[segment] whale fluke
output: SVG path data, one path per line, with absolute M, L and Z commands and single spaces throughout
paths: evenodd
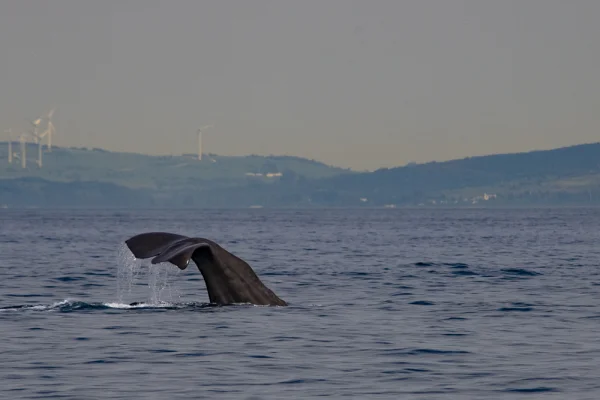
M 132 237 L 124 242 L 136 258 L 144 259 L 153 257 L 151 262 L 155 264 L 163 262 L 169 262 L 182 270 L 186 269 L 190 260 L 194 261 L 203 277 L 205 282 L 210 302 L 219 305 L 224 305 L 236 303 L 249 303 L 259 305 L 272 305 L 287 306 L 286 302 L 279 297 L 262 283 L 248 263 L 227 251 L 216 243 L 204 238 L 191 237 L 165 232 L 147 232 Z

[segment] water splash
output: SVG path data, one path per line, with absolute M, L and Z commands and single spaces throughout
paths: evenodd
M 145 273 L 149 290 L 147 304 L 156 305 L 167 303 L 173 303 L 180 300 L 181 297 L 179 289 L 170 281 L 176 281 L 181 272 L 178 268 L 174 268 L 171 264 L 165 263 L 144 265 L 143 260 L 137 259 L 129 250 L 126 245 L 122 245 L 119 249 L 117 255 L 117 263 L 118 267 L 117 276 L 117 293 L 118 303 L 125 304 L 124 296 L 132 296 L 132 289 L 137 286 L 141 286 L 136 281 Z
M 150 289 L 150 293 L 149 304 L 173 303 L 181 298 L 178 288 L 174 287 L 170 281 L 170 278 L 179 276 L 180 270 L 167 263 L 159 263 L 161 264 L 150 265 L 148 269 L 148 286 Z M 173 298 L 175 294 L 176 299 Z
M 131 295 L 133 285 L 138 275 L 140 274 L 142 265 L 142 260 L 138 260 L 123 243 L 119 248 L 117 254 L 117 263 L 118 267 L 117 276 L 117 295 L 119 303 L 123 303 L 123 296 L 127 294 Z

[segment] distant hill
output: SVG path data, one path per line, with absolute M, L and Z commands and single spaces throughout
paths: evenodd
M 550 150 L 472 157 L 444 162 L 433 162 L 379 170 L 370 173 L 346 174 L 324 179 L 319 182 L 320 189 L 334 192 L 337 197 L 346 198 L 368 198 L 367 203 L 378 206 L 386 204 L 451 204 L 492 202 L 501 203 L 513 202 L 528 203 L 539 203 L 586 202 L 597 193 L 600 201 L 599 185 L 600 181 L 600 143 L 571 146 Z M 484 198 L 487 193 L 488 199 Z
M 17 163 L 8 166 L 6 144 L 0 143 L 0 203 L 9 207 L 24 206 L 191 207 L 339 207 L 474 206 L 600 204 L 600 143 L 579 145 L 550 150 L 472 157 L 444 162 L 414 163 L 401 167 L 359 173 L 296 157 L 258 156 L 230 157 L 207 155 L 200 162 L 193 156 L 164 157 L 81 149 L 56 149 L 44 155 L 44 166 L 41 170 L 29 159 L 26 171 Z M 33 160 L 37 153 L 31 144 L 28 151 Z
M 200 162 L 194 155 L 170 156 L 153 156 L 133 153 L 113 152 L 100 149 L 68 148 L 53 147 L 52 152 L 44 151 L 42 159 L 43 168 L 39 168 L 36 162 L 38 155 L 37 145 L 29 143 L 27 147 L 27 168 L 23 169 L 19 160 L 13 160 L 12 164 L 8 163 L 8 142 L 0 142 L 0 178 L 38 178 L 56 182 L 89 181 L 111 183 L 131 188 L 141 188 L 165 190 L 183 189 L 190 186 L 216 187 L 227 186 L 238 186 L 249 181 L 275 182 L 284 174 L 294 174 L 310 179 L 330 177 L 350 170 L 329 166 L 323 163 L 298 157 L 278 156 L 220 156 L 212 154 L 204 155 Z M 13 143 L 13 153 L 18 152 L 18 143 Z
M 69 207 L 67 208 L 90 207 L 151 207 L 155 204 L 149 192 L 142 189 L 131 189 L 111 183 L 74 181 L 75 182 L 60 182 L 50 181 L 38 178 L 20 178 L 16 179 L 0 179 L 0 206 L 41 208 L 45 207 L 56 208 Z

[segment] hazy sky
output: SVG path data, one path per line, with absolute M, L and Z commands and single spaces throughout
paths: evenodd
M 211 0 L 101 0 L 1 0 L 0 5 L 0 120 L 2 128 L 27 129 L 25 120 L 57 107 L 54 119 L 59 131 L 58 144 L 157 154 L 169 154 L 196 151 L 196 127 L 214 123 L 216 128 L 205 132 L 205 151 L 228 155 L 257 154 L 286 154 L 313 158 L 335 165 L 363 169 L 402 165 L 410 161 L 444 160 L 472 155 L 551 148 L 600 140 L 600 0 L 580 0 L 387 0 Z

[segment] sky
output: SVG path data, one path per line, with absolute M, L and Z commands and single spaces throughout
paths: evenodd
M 64 146 L 81 146 L 154 154 L 179 154 L 197 151 L 196 128 L 214 123 L 203 135 L 203 151 L 225 155 L 268 154 L 301 156 L 356 170 L 371 170 L 414 162 L 439 161 L 477 155 L 546 149 L 600 141 L 600 22 L 600 1 L 594 0 L 233 0 L 3 0 L 0 4 L 0 127 L 18 132 L 29 129 L 28 121 L 56 107 L 53 122 L 58 127 L 54 142 Z

